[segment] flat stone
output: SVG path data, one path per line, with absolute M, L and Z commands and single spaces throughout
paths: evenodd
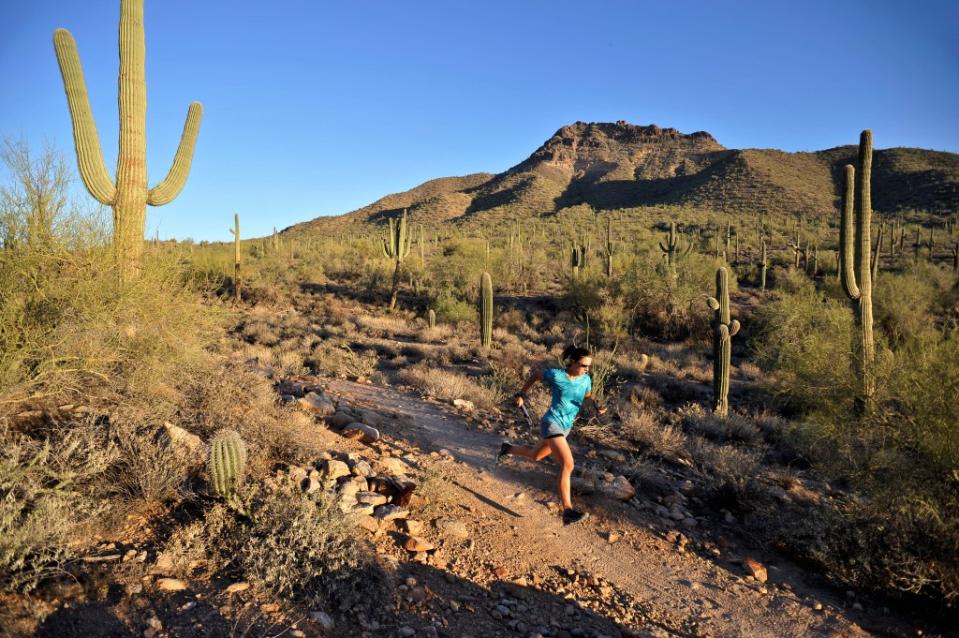
M 361 422 L 353 422 L 346 426 L 341 433 L 345 437 L 350 439 L 359 440 L 362 442 L 369 443 L 379 440 L 380 434 L 376 428 Z
M 387 496 L 379 493 L 366 491 L 356 492 L 355 498 L 358 503 L 366 505 L 376 506 L 386 504 L 389 500 Z
M 412 468 L 404 461 L 397 457 L 387 457 L 375 462 L 374 467 L 379 471 L 391 475 L 406 475 Z
M 427 540 L 421 537 L 415 536 L 407 536 L 404 541 L 403 544 L 404 549 L 411 552 L 426 552 L 435 548 L 435 546 Z
M 240 581 L 230 585 L 225 589 L 225 593 L 230 594 L 236 593 L 248 590 L 250 588 L 250 584 L 245 581 Z
M 325 417 L 333 415 L 336 411 L 335 407 L 331 400 L 324 395 L 316 392 L 310 392 L 297 400 L 298 405 L 304 410 L 321 417 Z
M 159 578 L 156 583 L 158 590 L 164 592 L 174 592 L 186 590 L 188 586 L 187 583 L 182 580 L 173 578 Z
M 328 460 L 323 462 L 320 467 L 321 475 L 328 480 L 334 480 L 344 476 L 351 476 L 350 470 L 347 464 L 341 461 L 335 460 Z
M 408 518 L 409 513 L 406 509 L 392 504 L 387 504 L 376 507 L 374 516 L 382 521 L 387 521 Z

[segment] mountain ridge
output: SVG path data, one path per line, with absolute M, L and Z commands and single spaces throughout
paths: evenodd
M 291 226 L 286 231 L 335 228 L 355 224 L 377 224 L 407 208 L 420 221 L 446 223 L 470 220 L 482 222 L 551 215 L 567 207 L 587 204 L 600 211 L 661 205 L 690 207 L 740 213 L 783 213 L 807 216 L 830 215 L 837 211 L 843 166 L 856 160 L 858 146 L 851 144 L 818 151 L 787 152 L 776 149 L 728 149 L 705 130 L 686 134 L 672 128 L 621 122 L 575 122 L 561 127 L 524 160 L 502 172 L 435 178 L 403 192 L 389 194 L 363 207 L 341 215 L 320 217 Z M 874 210 L 889 213 L 910 209 L 947 213 L 959 209 L 959 154 L 907 147 L 874 150 L 872 186 Z

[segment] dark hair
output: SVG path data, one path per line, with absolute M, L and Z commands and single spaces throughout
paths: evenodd
M 563 351 L 561 356 L 563 361 L 567 362 L 576 361 L 583 357 L 591 357 L 592 353 L 586 348 L 580 347 L 573 345 L 568 345 Z

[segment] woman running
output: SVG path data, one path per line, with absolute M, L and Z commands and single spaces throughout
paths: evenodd
M 504 441 L 497 457 L 497 463 L 509 455 L 523 456 L 538 462 L 551 454 L 560 461 L 559 492 L 563 507 L 562 518 L 566 525 L 586 520 L 590 514 L 573 509 L 570 494 L 570 482 L 574 461 L 566 438 L 585 400 L 592 400 L 600 416 L 607 410 L 598 404 L 591 395 L 592 381 L 588 373 L 592 360 L 591 353 L 585 348 L 569 346 L 561 353 L 566 368 L 551 368 L 533 373 L 515 396 L 516 405 L 522 409 L 525 401 L 525 395 L 537 381 L 542 381 L 552 392 L 551 405 L 540 421 L 540 434 L 542 441 L 534 448 L 520 447 Z

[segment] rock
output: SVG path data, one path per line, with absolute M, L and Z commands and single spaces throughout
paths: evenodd
M 507 569 L 503 566 L 496 566 L 493 570 L 494 576 L 501 579 L 506 577 L 509 573 Z
M 343 411 L 338 411 L 331 415 L 324 418 L 326 424 L 331 427 L 337 429 L 341 429 L 356 421 L 356 417 Z
M 375 474 L 374 470 L 368 462 L 364 460 L 358 460 L 350 465 L 351 471 L 355 476 L 367 477 L 374 476 Z
M 768 578 L 767 570 L 765 566 L 752 558 L 748 558 L 744 560 L 744 565 L 749 572 L 758 582 L 763 583 L 767 582 Z
M 605 449 L 599 451 L 598 455 L 610 461 L 619 462 L 626 462 L 626 457 L 622 452 L 618 450 Z
M 358 503 L 350 508 L 347 513 L 360 517 L 370 516 L 374 514 L 375 509 L 373 505 L 367 504 L 360 504 Z
M 322 611 L 312 611 L 310 614 L 310 619 L 319 624 L 324 631 L 329 632 L 333 630 L 335 626 L 333 619 L 329 615 Z
M 361 491 L 356 493 L 355 498 L 358 504 L 376 506 L 386 504 L 389 500 L 387 496 L 375 492 Z
M 240 581 L 230 585 L 225 589 L 225 593 L 230 594 L 236 593 L 248 590 L 250 588 L 250 584 L 245 581 Z
M 425 552 L 433 550 L 435 546 L 427 540 L 421 537 L 415 536 L 406 536 L 406 537 L 403 543 L 403 548 L 408 551 L 413 552 Z
M 158 555 L 154 566 L 151 568 L 150 573 L 158 575 L 168 575 L 174 571 L 174 562 L 172 556 L 168 552 L 163 552 Z
M 164 422 L 164 436 L 173 448 L 180 452 L 183 457 L 195 461 L 199 461 L 204 459 L 205 455 L 205 446 L 200 437 L 187 431 L 183 428 L 168 422 Z
M 381 459 L 374 464 L 375 469 L 380 472 L 391 475 L 406 475 L 411 469 L 407 463 L 401 459 L 396 457 L 387 457 L 382 459 Z
M 372 533 L 376 533 L 380 528 L 380 523 L 375 517 L 369 515 L 365 516 L 357 517 L 356 526 Z
M 372 410 L 365 409 L 358 412 L 360 417 L 359 421 L 368 426 L 375 428 L 382 427 L 385 423 L 384 417 L 379 413 Z
M 314 478 L 305 478 L 300 483 L 300 487 L 302 491 L 306 494 L 311 494 L 318 491 L 322 488 L 322 484 L 318 480 Z
M 167 592 L 175 592 L 187 589 L 187 583 L 182 580 L 173 578 L 159 578 L 156 583 L 158 591 Z
M 374 516 L 382 521 L 388 521 L 408 518 L 409 512 L 401 507 L 391 504 L 376 506 Z
M 120 561 L 123 557 L 121 554 L 115 553 L 114 554 L 98 555 L 91 555 L 82 557 L 81 560 L 87 563 L 98 563 L 115 562 Z
M 315 392 L 310 392 L 297 400 L 298 405 L 304 410 L 321 417 L 325 417 L 333 415 L 336 411 L 335 407 L 331 400 L 323 394 Z
M 303 384 L 289 379 L 282 380 L 277 386 L 276 391 L 282 395 L 289 395 L 298 398 L 302 397 L 306 394 L 306 390 Z
M 611 531 L 607 533 L 607 540 L 610 544 L 615 543 L 620 540 L 621 536 L 618 532 Z
M 452 401 L 452 405 L 457 408 L 468 412 L 472 412 L 476 409 L 474 403 L 468 400 L 462 399 L 457 398 Z
M 598 491 L 605 496 L 618 500 L 626 501 L 634 497 L 636 493 L 635 489 L 629 481 L 623 476 L 617 476 L 611 481 L 604 481 L 598 485 Z
M 379 440 L 380 434 L 377 429 L 361 422 L 353 422 L 346 426 L 341 433 L 344 437 L 351 439 L 358 440 L 365 443 L 370 443 Z
M 439 532 L 446 536 L 462 540 L 469 538 L 470 532 L 466 524 L 459 520 L 448 518 L 439 518 L 433 522 Z
M 323 462 L 320 467 L 321 475 L 327 480 L 335 480 L 341 477 L 351 475 L 350 470 L 347 464 L 341 461 L 335 460 L 328 460 Z
M 417 535 L 421 533 L 424 527 L 424 522 L 413 519 L 401 519 L 398 523 L 398 527 L 403 531 L 411 535 Z

